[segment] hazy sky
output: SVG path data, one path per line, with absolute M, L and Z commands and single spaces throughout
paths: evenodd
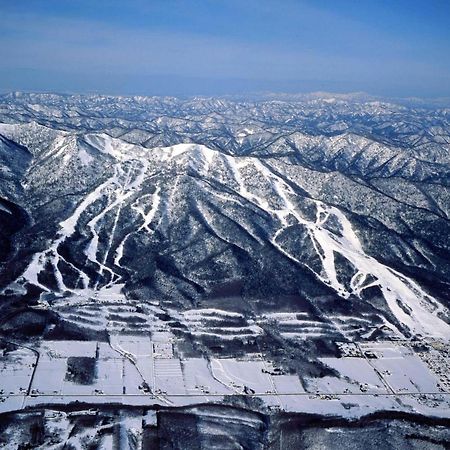
M 450 0 L 131 0 L 0 0 L 0 87 L 2 91 L 19 90 L 70 92 L 97 92 L 117 94 L 168 94 L 179 95 L 239 93 L 264 91 L 303 92 L 322 90 L 341 92 L 359 91 L 388 96 L 450 96 Z

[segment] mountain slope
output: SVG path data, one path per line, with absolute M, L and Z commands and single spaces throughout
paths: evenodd
M 308 156 L 309 137 L 297 137 L 294 150 L 301 157 L 279 156 L 279 147 L 271 154 L 243 156 L 229 155 L 194 143 L 149 149 L 101 134 L 77 134 L 55 131 L 39 125 L 2 125 L 1 130 L 5 138 L 29 147 L 33 159 L 26 173 L 17 172 L 17 180 L 25 180 L 23 200 L 35 223 L 21 239 L 16 257 L 10 261 L 8 273 L 14 273 L 17 293 L 32 285 L 42 291 L 91 296 L 95 291 L 124 285 L 123 291 L 132 298 L 165 301 L 168 307 L 185 308 L 210 298 L 219 286 L 241 282 L 240 294 L 257 303 L 256 314 L 267 312 L 267 300 L 281 295 L 298 296 L 312 308 L 321 308 L 323 318 L 338 314 L 343 302 L 361 318 L 369 311 L 381 325 L 387 325 L 399 333 L 444 336 L 448 334 L 448 312 L 445 306 L 405 273 L 404 266 L 422 268 L 424 278 L 432 273 L 441 255 L 448 251 L 446 239 L 435 235 L 433 245 L 427 239 L 435 226 L 440 226 L 444 237 L 449 221 L 430 201 L 420 208 L 400 202 L 352 178 L 346 169 L 354 165 L 354 157 L 349 159 L 329 140 L 327 155 L 314 154 L 319 163 Z M 373 151 L 366 144 L 361 151 L 366 161 L 377 158 L 366 166 L 385 166 L 384 160 L 392 158 L 375 146 Z M 327 157 L 339 160 L 340 173 L 323 169 Z M 427 209 L 435 209 L 423 224 L 419 221 Z M 348 153 L 351 144 L 347 140 L 343 148 Z M 395 178 L 399 171 L 389 169 Z M 416 177 L 408 171 L 403 176 Z

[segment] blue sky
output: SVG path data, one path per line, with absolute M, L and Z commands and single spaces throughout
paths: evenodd
M 306 92 L 322 90 L 338 92 L 364 91 L 374 95 L 438 97 L 450 96 L 450 0 L 161 0 L 0 0 L 0 89 L 4 91 L 15 90 L 156 95 L 205 95 L 269 91 L 282 92 Z

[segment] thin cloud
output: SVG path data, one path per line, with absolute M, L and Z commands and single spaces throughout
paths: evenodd
M 126 76 L 133 80 L 143 76 L 164 76 L 219 80 L 229 79 L 230 92 L 234 89 L 234 80 L 277 81 L 282 83 L 316 79 L 318 88 L 354 85 L 354 89 L 372 91 L 404 89 L 414 93 L 421 90 L 441 90 L 443 94 L 450 89 L 450 61 L 440 50 L 446 43 L 437 38 L 435 46 L 424 51 L 399 35 L 381 34 L 375 39 L 370 39 L 377 27 L 365 27 L 364 23 L 337 13 L 299 2 L 286 1 L 278 8 L 273 0 L 261 0 L 259 11 L 254 0 L 250 0 L 240 7 L 235 0 L 217 3 L 222 9 L 215 11 L 230 15 L 233 8 L 244 17 L 233 18 L 231 30 L 226 30 L 227 23 L 217 17 L 208 21 L 216 3 L 207 1 L 209 8 L 207 18 L 192 19 L 198 25 L 205 24 L 205 28 L 182 22 L 172 24 L 153 15 L 164 3 L 131 2 L 131 11 L 125 10 L 122 18 L 113 10 L 109 15 L 99 16 L 84 10 L 84 16 L 64 9 L 49 14 L 35 10 L 19 13 L 12 8 L 0 16 L 0 65 L 4 80 L 12 81 L 15 71 L 24 79 L 26 71 L 47 74 L 49 90 L 63 72 L 77 74 L 77 78 L 93 81 L 95 86 L 101 81 L 113 83 L 114 79 Z M 138 11 L 145 18 L 152 16 L 151 24 L 145 27 L 145 20 L 139 20 Z M 237 25 L 254 25 L 250 31 L 238 29 Z M 200 7 L 196 5 L 189 17 L 193 18 Z M 115 9 L 119 8 L 122 2 L 114 1 Z M 185 5 L 185 2 L 171 2 L 177 5 Z M 214 25 L 222 32 L 215 32 Z M 100 6 L 95 2 L 93 8 Z

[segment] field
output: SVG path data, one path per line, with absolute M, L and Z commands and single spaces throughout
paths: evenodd
M 76 401 L 91 403 L 118 403 L 136 405 L 154 405 L 179 406 L 208 402 L 218 402 L 229 396 L 261 398 L 268 408 L 296 412 L 332 413 L 344 416 L 358 416 L 381 409 L 425 412 L 444 417 L 450 416 L 450 395 L 446 382 L 446 374 L 442 372 L 442 360 L 447 360 L 448 347 L 443 342 L 435 341 L 428 344 L 427 351 L 423 351 L 424 343 L 405 342 L 367 342 L 340 345 L 341 353 L 338 357 L 321 358 L 321 362 L 334 371 L 334 375 L 301 378 L 284 372 L 258 353 L 248 355 L 244 358 L 184 358 L 175 355 L 176 339 L 168 333 L 160 332 L 151 336 L 111 335 L 110 342 L 82 341 L 43 341 L 37 350 L 11 345 L 4 347 L 0 361 L 1 397 L 0 412 L 20 410 L 28 406 L 43 404 L 66 404 Z

